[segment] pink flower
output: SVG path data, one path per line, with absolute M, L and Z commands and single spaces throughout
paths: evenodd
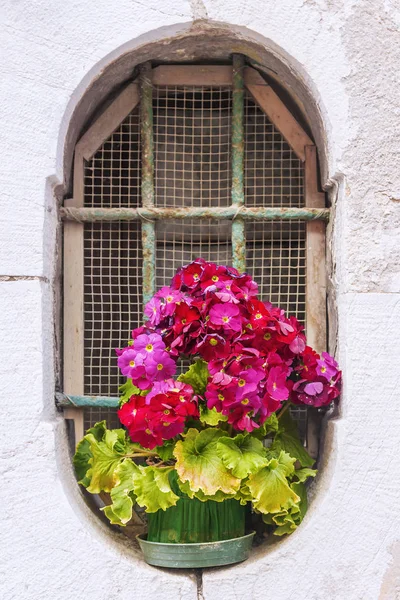
M 134 349 L 138 352 L 142 353 L 146 357 L 150 355 L 154 352 L 158 350 L 165 350 L 165 344 L 162 339 L 160 335 L 156 333 L 149 334 L 143 334 L 138 336 L 134 341 Z
M 152 381 L 159 381 L 164 380 L 171 377 L 175 374 L 176 370 L 176 365 L 175 361 L 171 358 L 167 352 L 162 350 L 157 350 L 149 356 L 145 364 L 147 374 Z
M 162 306 L 161 302 L 159 298 L 154 295 L 146 305 L 144 309 L 144 314 L 149 318 L 149 322 L 152 326 L 157 325 L 160 323 L 162 317 L 161 312 Z
M 240 312 L 237 306 L 231 303 L 227 302 L 226 303 L 214 305 L 210 310 L 209 314 L 210 318 L 210 322 L 215 325 L 223 327 L 224 331 L 228 332 L 231 331 L 242 331 L 242 320 L 240 316 Z
M 316 370 L 317 374 L 323 377 L 329 381 L 331 379 L 337 374 L 338 370 L 338 364 L 333 357 L 326 352 L 322 352 L 321 358 L 317 362 L 317 366 Z
M 269 394 L 273 399 L 279 401 L 286 400 L 289 396 L 289 390 L 286 384 L 287 374 L 287 369 L 283 366 L 277 366 L 271 368 L 268 375 L 267 383 L 266 387 Z
M 120 369 L 122 374 L 128 378 L 132 378 L 132 373 L 134 373 L 136 367 L 143 365 L 143 356 L 131 347 L 128 347 L 118 358 L 118 366 Z

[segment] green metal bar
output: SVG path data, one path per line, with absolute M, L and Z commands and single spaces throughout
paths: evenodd
M 232 227 L 232 244 L 233 266 L 241 272 L 246 271 L 246 248 L 245 225 L 240 209 L 244 206 L 244 79 L 243 75 L 245 63 L 243 55 L 237 54 L 233 54 L 233 81 L 232 106 L 232 205 L 236 207 L 237 211 L 233 218 Z
M 68 408 L 75 407 L 80 408 L 85 407 L 108 408 L 118 408 L 119 404 L 119 398 L 98 396 L 82 396 L 68 395 L 58 392 L 56 394 L 56 405 L 60 408 Z
M 152 85 L 151 77 L 152 77 L 151 63 L 147 62 L 142 65 L 140 75 L 140 82 L 141 100 L 140 105 L 141 127 L 142 171 L 142 181 L 141 185 L 142 197 L 142 205 L 144 209 L 151 209 L 154 205 L 154 153 L 153 130 Z M 153 295 L 155 291 L 155 226 L 154 221 L 149 218 L 143 217 L 142 222 L 143 278 L 142 280 L 143 292 L 143 304 L 147 303 Z
M 316 220 L 329 221 L 330 215 L 330 208 L 321 209 L 304 207 L 286 208 L 250 207 L 233 205 L 226 207 L 204 207 L 170 208 L 152 207 L 139 209 L 133 208 L 68 208 L 64 207 L 60 208 L 61 219 L 81 222 L 114 221 L 147 220 L 182 219 L 232 219 L 238 216 L 242 219 L 288 220 L 301 220 L 305 221 Z

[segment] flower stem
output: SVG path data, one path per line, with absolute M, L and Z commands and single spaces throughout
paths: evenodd
M 288 401 L 286 404 L 281 410 L 277 416 L 278 419 L 280 419 L 282 415 L 286 412 L 289 407 L 290 409 L 290 404 Z

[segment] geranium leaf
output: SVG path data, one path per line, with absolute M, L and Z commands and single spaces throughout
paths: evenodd
M 298 481 L 302 483 L 306 481 L 309 477 L 315 477 L 317 473 L 317 470 L 312 469 L 308 468 L 303 468 L 295 471 L 293 477 L 296 477 Z
M 275 525 L 277 526 L 273 533 L 278 536 L 292 533 L 300 524 L 303 519 L 306 512 L 308 504 L 306 488 L 304 484 L 299 482 L 296 482 L 291 485 L 292 490 L 299 496 L 299 502 L 287 510 L 284 510 L 276 514 L 263 515 L 263 519 L 265 523 Z
M 136 501 L 139 506 L 145 507 L 147 513 L 154 513 L 161 509 L 165 510 L 170 507 L 175 505 L 180 498 L 172 491 L 169 479 L 169 474 L 173 467 L 167 468 L 147 467 L 139 466 L 137 471 L 132 474 L 134 485 L 134 492 L 136 496 Z
M 267 465 L 254 474 L 250 476 L 247 484 L 253 499 L 253 507 L 262 513 L 276 513 L 289 508 L 299 502 L 300 498 L 290 486 L 287 477 L 291 475 L 294 471 L 293 463 L 296 461 L 284 452 L 281 452 L 278 458 L 272 458 Z
M 197 394 L 203 396 L 205 392 L 208 379 L 209 375 L 207 364 L 204 360 L 200 359 L 194 362 L 185 373 L 182 373 L 177 379 L 182 382 L 191 385 L 196 395 Z
M 90 444 L 87 439 L 83 438 L 78 444 L 73 460 L 75 471 L 78 481 L 78 483 L 87 488 L 90 484 L 90 479 L 87 475 L 87 473 L 90 468 L 90 459 L 92 458 L 92 454 L 90 450 Z M 97 423 L 91 428 L 87 430 L 87 434 L 91 433 L 97 441 L 101 441 L 105 435 L 106 427 L 106 421 L 102 421 Z
M 121 395 L 119 400 L 120 406 L 128 402 L 132 395 L 144 395 L 141 390 L 132 384 L 132 379 L 128 378 L 126 382 L 119 387 L 119 391 L 123 394 Z
M 252 432 L 252 436 L 262 440 L 270 433 L 274 433 L 278 431 L 279 427 L 279 420 L 274 412 L 260 427 L 256 429 Z
M 90 479 L 90 485 L 86 486 L 90 493 L 96 494 L 102 491 L 110 492 L 114 485 L 115 481 L 115 469 L 124 458 L 130 444 L 126 441 L 126 435 L 124 429 L 117 429 L 115 430 L 106 430 L 102 441 L 98 441 L 92 433 L 87 434 L 83 439 L 89 441 L 90 451 L 92 456 L 89 460 L 90 468 L 87 472 L 86 476 Z
M 219 422 L 223 422 L 227 421 L 228 417 L 217 411 L 215 407 L 209 410 L 205 405 L 200 405 L 200 415 L 199 420 L 202 422 L 207 424 L 211 426 L 216 426 Z
M 279 429 L 275 436 L 271 449 L 279 452 L 283 450 L 299 461 L 302 467 L 312 467 L 315 461 L 308 453 L 305 449 L 299 437 L 297 426 L 290 414 L 287 410 L 279 420 Z
M 112 524 L 124 525 L 131 520 L 133 508 L 136 498 L 134 492 L 134 483 L 133 474 L 138 471 L 138 467 L 131 459 L 125 459 L 119 464 L 115 470 L 115 475 L 116 483 L 111 492 L 112 505 L 102 508 L 105 514 Z
M 175 444 L 175 440 L 169 440 L 164 442 L 165 443 L 161 446 L 157 446 L 154 450 L 163 461 L 166 461 L 170 460 L 173 456 L 173 452 Z
M 266 451 L 261 441 L 249 435 L 238 434 L 235 438 L 224 437 L 218 441 L 217 447 L 217 451 L 226 468 L 230 470 L 235 477 L 242 479 L 246 477 L 250 474 L 254 473 L 267 464 Z
M 223 432 L 217 429 L 210 428 L 199 432 L 197 429 L 191 428 L 185 437 L 184 441 L 178 441 L 175 447 L 174 454 L 177 460 L 176 469 L 182 482 L 189 482 L 190 489 L 194 492 L 201 490 L 206 496 L 213 496 L 219 489 L 226 494 L 235 494 L 239 487 L 240 483 L 240 479 L 236 478 L 227 470 L 217 452 L 217 444 L 219 439 L 224 436 Z
M 271 447 L 272 450 L 288 452 L 287 453 L 292 457 L 299 461 L 302 467 L 311 467 L 315 461 L 308 453 L 305 449 L 300 439 L 289 434 L 284 431 L 279 431 L 276 435 Z
M 203 490 L 199 490 L 193 494 L 198 499 L 203 502 L 209 501 L 209 500 L 217 502 L 222 502 L 228 499 L 232 499 L 235 498 L 235 494 L 227 494 L 219 490 L 213 495 L 206 495 L 201 491 Z

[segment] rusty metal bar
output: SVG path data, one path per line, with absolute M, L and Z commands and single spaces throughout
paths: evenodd
M 139 209 L 135 208 L 91 208 L 61 207 L 60 214 L 63 220 L 83 222 L 103 222 L 141 220 L 145 222 L 151 220 L 178 219 L 232 219 L 240 214 L 241 219 L 290 220 L 300 220 L 304 221 L 319 220 L 328 222 L 330 217 L 330 209 L 290 207 L 286 208 L 256 207 L 239 207 L 235 204 L 227 207 L 191 207 L 173 208 L 151 207 Z
M 232 226 L 232 244 L 233 266 L 241 272 L 246 271 L 246 248 L 245 223 L 241 211 L 244 206 L 244 66 L 245 68 L 244 56 L 240 54 L 233 54 L 233 65 L 232 118 L 232 205 L 236 207 L 236 213 L 233 217 Z
M 102 408 L 118 408 L 119 404 L 119 398 L 115 397 L 91 396 L 83 396 L 71 395 L 59 392 L 55 393 L 57 407 L 62 408 L 81 408 L 85 407 Z
M 141 127 L 142 175 L 141 189 L 142 193 L 142 203 L 143 209 L 152 209 L 154 206 L 154 152 L 153 129 L 153 120 L 152 93 L 153 87 L 151 79 L 152 75 L 151 62 L 146 62 L 141 66 L 140 77 L 140 93 L 141 97 L 140 108 Z M 143 282 L 143 304 L 147 303 L 153 295 L 155 291 L 155 224 L 153 218 L 142 216 Z

